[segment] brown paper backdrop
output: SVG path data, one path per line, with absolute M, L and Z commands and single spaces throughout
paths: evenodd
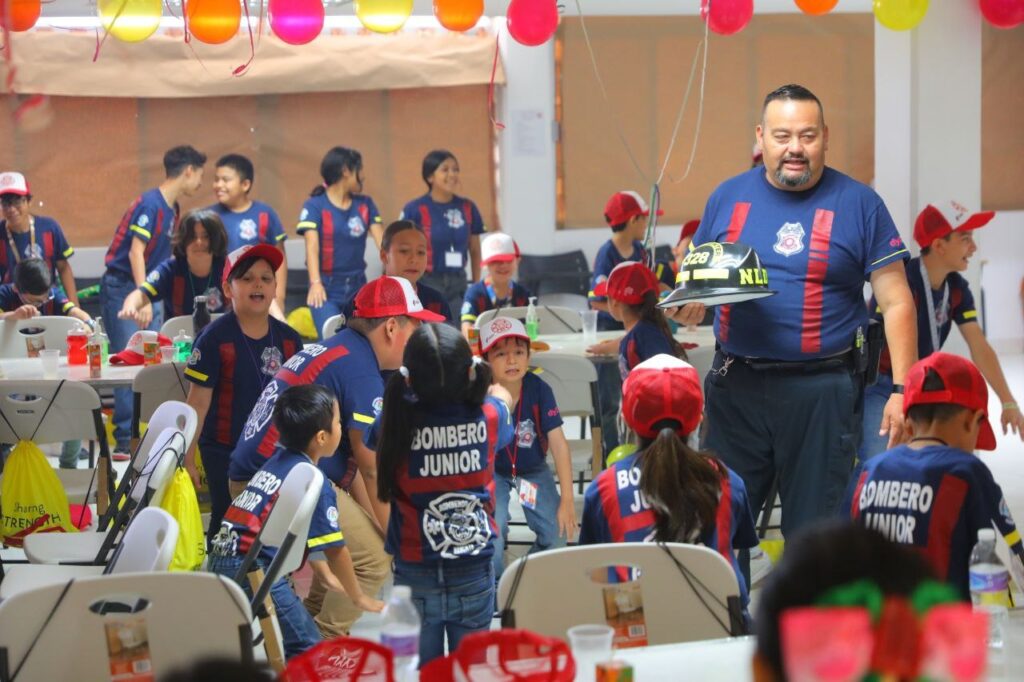
M 1024 28 L 1019 27 L 1013 30 L 996 29 L 984 22 L 982 38 L 982 208 L 989 210 L 1024 210 Z
M 15 130 L 9 115 L 10 96 L 0 98 L 0 169 L 25 172 L 33 189 L 33 212 L 57 218 L 74 247 L 107 245 L 122 214 L 134 197 L 163 180 L 162 155 L 168 147 L 190 143 L 209 157 L 200 194 L 182 201 L 183 210 L 213 204 L 212 183 L 214 161 L 230 151 L 250 156 L 257 168 L 253 196 L 274 206 L 291 235 L 302 203 L 313 186 L 320 183 L 319 164 L 325 152 L 333 145 L 353 146 L 363 154 L 366 179 L 365 192 L 373 196 L 386 222 L 396 219 L 405 202 L 427 191 L 419 173 L 424 153 L 435 148 L 449 148 L 460 161 L 463 185 L 460 192 L 476 201 L 489 228 L 496 225 L 493 178 L 493 142 L 487 107 L 487 85 L 456 87 L 258 96 L 163 99 L 50 97 L 54 121 L 38 133 Z
M 809 87 L 822 100 L 830 133 L 829 164 L 866 183 L 872 179 L 874 163 L 874 21 L 871 14 L 810 17 L 795 15 L 757 15 L 740 34 L 722 37 L 711 33 L 704 113 L 695 163 L 687 180 L 675 185 L 668 176 L 682 177 L 690 154 L 696 118 L 700 74 L 699 67 L 673 156 L 660 190 L 666 223 L 680 223 L 701 214 L 707 195 L 723 180 L 748 168 L 763 95 L 780 85 L 795 82 Z M 667 148 L 704 23 L 698 17 L 594 17 L 585 20 L 611 101 L 610 110 L 600 94 L 578 19 L 564 17 L 558 34 L 564 45 L 560 84 L 563 110 L 561 178 L 564 182 L 564 220 L 559 221 L 566 227 L 592 227 L 604 224 L 602 210 L 607 197 L 618 190 L 632 188 L 647 196 Z M 616 115 L 648 181 L 635 171 L 617 137 L 612 117 Z

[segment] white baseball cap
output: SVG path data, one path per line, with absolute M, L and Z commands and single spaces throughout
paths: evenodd
M 489 234 L 483 241 L 481 246 L 482 256 L 482 264 L 485 265 L 495 262 L 510 262 L 520 257 L 520 252 L 517 245 L 511 236 L 506 233 L 497 232 Z
M 502 339 L 510 337 L 523 339 L 529 343 L 530 339 L 522 322 L 517 319 L 504 317 L 495 317 L 479 329 L 479 336 L 480 354 L 484 355 L 496 344 Z
M 16 172 L 5 172 L 0 174 L 0 195 L 7 194 L 12 194 L 25 196 L 30 194 L 29 186 L 23 174 Z

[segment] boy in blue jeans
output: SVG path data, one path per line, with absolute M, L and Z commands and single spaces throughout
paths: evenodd
M 280 435 L 278 450 L 254 476 L 226 513 L 212 544 L 207 570 L 233 579 L 277 499 L 277 491 L 291 470 L 302 461 L 314 465 L 323 457 L 333 455 L 340 443 L 341 429 L 338 401 L 329 390 L 319 385 L 305 384 L 291 387 L 281 394 L 274 407 L 272 420 Z M 333 590 L 344 591 L 357 606 L 368 611 L 381 612 L 384 603 L 363 593 L 356 580 L 351 558 L 339 526 L 336 495 L 330 483 L 324 480 L 305 542 L 312 570 Z M 288 576 L 279 576 L 270 593 L 281 629 L 286 658 L 290 658 L 307 650 L 322 640 L 319 630 L 288 581 Z M 266 569 L 273 561 L 277 548 L 264 546 L 255 563 Z M 246 581 L 241 586 L 251 594 Z M 318 468 L 316 473 L 323 479 L 323 475 Z
M 562 420 L 550 386 L 529 370 L 530 340 L 522 323 L 516 319 L 496 317 L 480 329 L 480 353 L 491 366 L 495 382 L 508 391 L 514 402 L 511 412 L 514 429 L 514 440 L 495 455 L 495 521 L 498 529 L 493 558 L 495 580 L 499 580 L 504 567 L 503 552 L 509 525 L 509 497 L 513 492 L 519 496 L 527 523 L 536 536 L 529 553 L 563 546 L 575 534 L 576 522 L 572 485 L 570 450 L 562 429 Z M 552 454 L 560 488 L 558 492 L 550 469 L 545 460 L 549 447 Z

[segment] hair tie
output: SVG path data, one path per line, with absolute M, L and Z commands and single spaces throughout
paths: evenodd
M 402 377 L 403 376 L 406 380 L 410 378 L 410 374 L 408 368 L 403 365 L 398 370 L 398 371 Z
M 471 365 L 469 369 L 469 377 L 470 383 L 475 383 L 477 379 L 477 366 L 484 362 L 483 358 L 479 356 L 473 356 Z

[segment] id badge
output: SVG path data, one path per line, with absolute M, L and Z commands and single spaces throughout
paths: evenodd
M 523 507 L 532 510 L 536 508 L 538 486 L 535 484 L 525 479 L 520 479 L 519 488 L 519 500 Z
M 448 267 L 459 268 L 463 267 L 463 260 L 462 253 L 454 251 L 445 252 L 445 266 Z

